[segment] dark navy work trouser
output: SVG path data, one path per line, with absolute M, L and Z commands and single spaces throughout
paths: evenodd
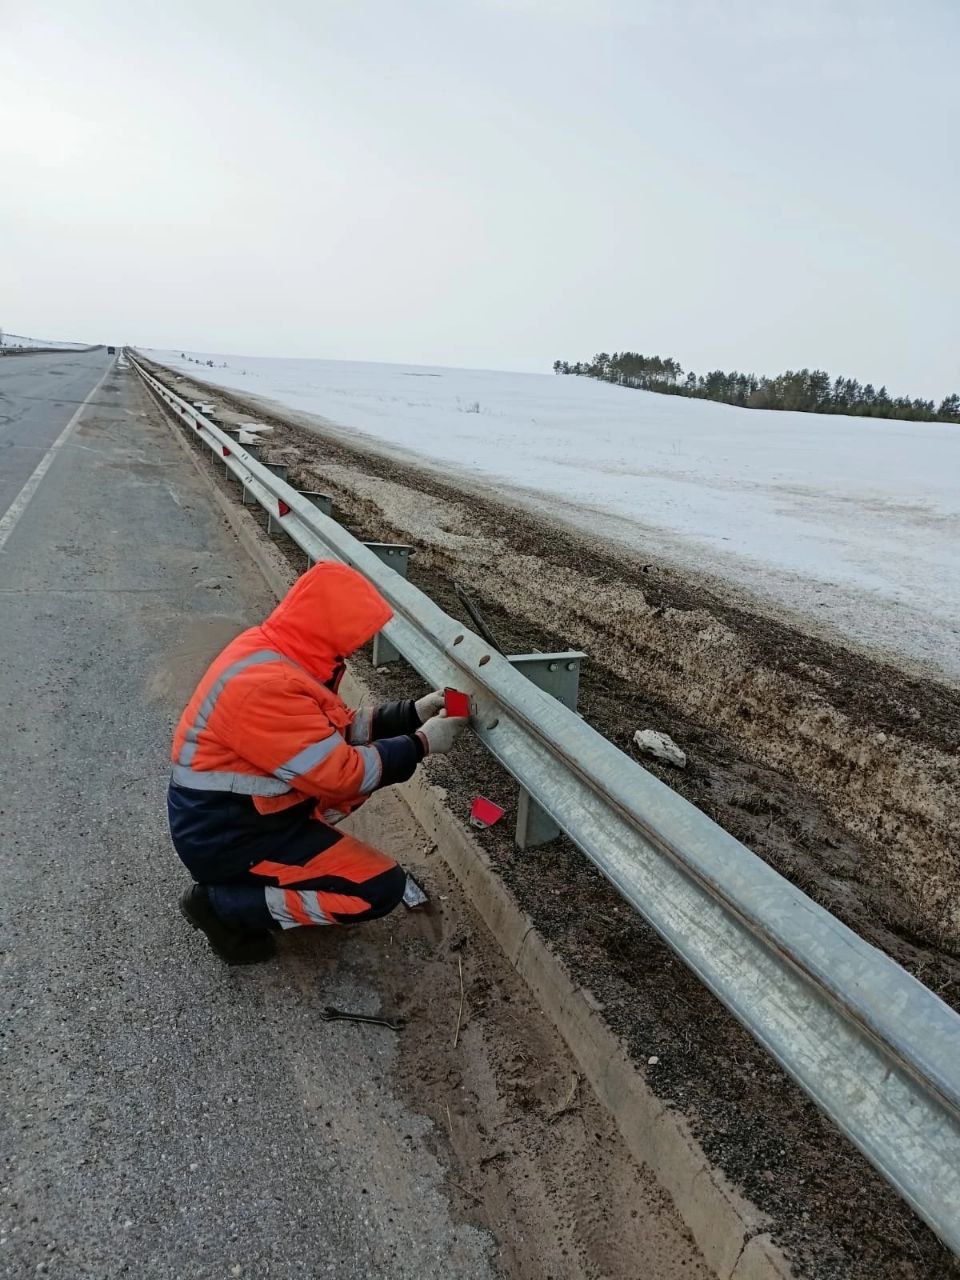
M 359 923 L 386 915 L 402 900 L 406 874 L 395 861 L 366 844 L 311 816 L 315 807 L 313 800 L 273 814 L 259 814 L 250 797 L 224 792 L 199 791 L 171 784 L 168 791 L 168 816 L 174 848 L 196 882 L 206 886 L 214 910 L 227 924 L 252 929 Z

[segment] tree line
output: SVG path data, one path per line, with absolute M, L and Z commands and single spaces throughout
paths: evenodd
M 805 369 L 785 372 L 773 377 L 717 370 L 704 374 L 686 373 L 675 359 L 624 351 L 615 354 L 599 353 L 592 360 L 573 363 L 557 359 L 552 367 L 556 374 L 586 376 L 649 391 L 707 399 L 744 407 L 891 418 L 912 420 L 960 422 L 960 394 L 947 395 L 938 406 L 933 400 L 890 396 L 885 386 L 878 388 L 841 375 L 833 379 L 826 371 Z

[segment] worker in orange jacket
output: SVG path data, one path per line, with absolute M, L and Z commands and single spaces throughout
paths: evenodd
M 364 577 L 341 563 L 321 562 L 302 575 L 266 621 L 239 634 L 209 666 L 181 717 L 173 740 L 168 812 L 174 847 L 196 882 L 181 897 L 181 910 L 191 924 L 204 932 L 214 952 L 229 964 L 257 963 L 274 954 L 273 931 L 299 926 L 361 923 L 388 914 L 402 899 L 407 876 L 396 861 L 334 827 L 379 788 L 408 779 L 426 754 L 448 751 L 468 720 L 445 716 L 442 692 L 353 712 L 337 694 L 347 657 L 373 637 L 393 615 L 387 603 Z

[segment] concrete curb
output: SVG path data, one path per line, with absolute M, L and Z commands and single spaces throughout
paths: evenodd
M 446 793 L 419 773 L 398 790 L 421 827 L 435 843 L 473 905 L 568 1046 L 603 1105 L 612 1113 L 632 1155 L 651 1170 L 670 1197 L 718 1280 L 793 1280 L 793 1270 L 766 1230 L 769 1221 L 712 1166 L 683 1119 L 657 1098 L 610 1028 L 590 991 L 578 986 L 495 871 L 481 845 L 445 805 Z M 285 557 L 265 536 L 248 511 L 220 490 L 201 456 L 188 444 L 177 421 L 164 411 L 163 418 L 207 485 L 218 508 L 276 596 L 283 596 L 296 577 Z M 345 677 L 341 692 L 353 706 L 374 696 L 352 670 Z
M 711 1165 L 683 1119 L 658 1100 L 607 1024 L 590 992 L 574 983 L 564 966 L 498 876 L 481 845 L 445 805 L 446 793 L 418 774 L 398 790 L 467 893 L 468 898 L 562 1036 L 605 1107 L 612 1113 L 633 1156 L 651 1170 L 671 1197 L 709 1265 L 721 1280 L 785 1280 L 792 1275 L 789 1264 L 764 1231 L 766 1219 Z M 350 697 L 362 695 L 366 688 L 354 677 Z

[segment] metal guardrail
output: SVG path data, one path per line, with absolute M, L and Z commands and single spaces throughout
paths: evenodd
M 206 442 L 312 560 L 335 558 L 352 565 L 373 582 L 395 611 L 383 633 L 432 687 L 456 686 L 475 695 L 478 711 L 474 725 L 480 740 L 616 888 L 836 1124 L 948 1246 L 960 1254 L 960 1017 L 885 954 L 867 943 L 680 796 L 653 777 L 568 709 L 533 686 L 484 640 L 467 630 L 192 407 L 134 361 L 134 368 L 157 398 Z

